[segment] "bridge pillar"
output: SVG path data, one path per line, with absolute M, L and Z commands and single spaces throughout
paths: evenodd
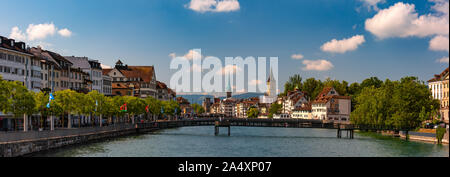
M 231 131 L 230 133 L 231 126 L 229 126 L 228 129 L 228 136 L 230 136 L 230 135 Z
M 216 137 L 219 133 L 219 127 L 217 126 L 215 126 L 215 135 Z

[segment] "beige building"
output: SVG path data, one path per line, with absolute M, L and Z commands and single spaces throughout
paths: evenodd
M 443 121 L 448 124 L 449 120 L 449 68 L 447 67 L 444 71 L 439 74 L 434 76 L 434 78 L 430 79 L 428 82 L 428 86 L 432 94 L 432 97 L 440 101 L 440 116 Z
M 317 119 L 327 121 L 346 123 L 350 122 L 351 104 L 351 97 L 347 96 L 340 96 L 338 92 L 334 88 L 330 87 L 323 88 L 323 90 L 312 103 L 311 108 L 312 119 Z

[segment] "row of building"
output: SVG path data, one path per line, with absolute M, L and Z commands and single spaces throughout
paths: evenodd
M 315 119 L 329 121 L 346 123 L 350 121 L 351 105 L 351 96 L 341 96 L 333 87 L 325 87 L 322 91 L 316 98 L 312 99 L 306 92 L 302 91 L 297 88 L 293 91 L 288 92 L 286 96 L 277 96 L 274 90 L 274 85 L 275 79 L 271 73 L 267 82 L 268 90 L 265 96 L 245 99 L 236 99 L 231 96 L 231 88 L 228 84 L 227 89 L 227 96 L 225 99 L 215 98 L 211 100 L 211 98 L 205 98 L 202 105 L 208 115 L 221 115 L 227 117 L 244 118 L 248 118 L 247 112 L 252 108 L 257 108 L 259 112 L 258 118 L 268 118 L 270 106 L 274 103 L 281 105 L 281 110 L 279 114 L 273 115 L 273 118 L 284 119 L 288 118 L 297 119 Z M 274 100 L 268 103 L 267 100 Z
M 447 67 L 446 69 L 439 74 L 434 75 L 433 79 L 428 80 L 428 86 L 432 94 L 433 98 L 439 100 L 440 102 L 439 116 L 441 120 L 445 122 L 448 126 L 449 122 L 449 68 Z
M 16 42 L 15 40 L 0 36 L 0 74 L 4 80 L 13 81 L 20 81 L 30 90 L 37 92 L 46 90 L 51 91 L 56 91 L 70 89 L 80 92 L 86 93 L 95 90 L 107 96 L 113 96 L 118 95 L 123 96 L 127 95 L 145 98 L 150 96 L 162 100 L 174 100 L 176 96 L 175 92 L 169 88 L 164 83 L 157 81 L 154 66 L 131 66 L 125 65 L 119 60 L 113 68 L 102 68 L 101 62 L 86 57 L 64 56 L 52 51 L 42 49 L 41 47 L 29 47 L 23 42 Z

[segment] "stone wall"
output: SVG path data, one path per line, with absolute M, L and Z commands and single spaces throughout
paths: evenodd
M 90 133 L 79 135 L 66 136 L 58 137 L 46 138 L 31 140 L 26 140 L 11 142 L 0 143 L 0 157 L 14 157 L 21 156 L 42 151 L 47 150 L 58 148 L 66 146 L 71 145 L 86 143 L 90 141 L 99 140 L 103 139 L 116 137 L 133 134 L 137 133 L 137 129 L 133 128 L 129 128 L 131 129 L 118 130 Z

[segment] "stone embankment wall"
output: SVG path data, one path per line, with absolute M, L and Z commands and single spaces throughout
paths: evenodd
M 100 140 L 117 137 L 134 134 L 140 130 L 130 126 L 129 128 L 114 129 L 110 130 L 93 132 L 87 133 L 64 136 L 56 136 L 47 138 L 43 138 L 26 140 L 11 141 L 5 142 L 0 142 L 0 157 L 16 157 L 47 150 L 64 147 L 64 146 L 87 143 L 91 141 Z

